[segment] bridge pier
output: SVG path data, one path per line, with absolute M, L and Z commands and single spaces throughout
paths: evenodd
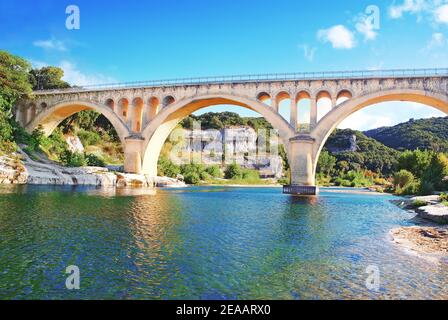
M 313 155 L 313 151 L 315 140 L 308 135 L 300 135 L 290 139 L 289 159 L 290 165 L 291 181 L 291 185 L 284 186 L 283 190 L 284 194 L 301 195 L 305 196 L 310 195 L 315 195 L 319 192 L 315 182 L 315 172 Z
M 124 172 L 129 173 L 138 174 L 142 174 L 142 159 L 141 152 L 144 139 L 140 137 L 131 137 L 133 136 L 125 138 L 124 149 Z

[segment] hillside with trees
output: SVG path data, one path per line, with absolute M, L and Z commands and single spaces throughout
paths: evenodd
M 412 118 L 410 121 L 393 126 L 375 129 L 364 132 L 366 136 L 374 139 L 389 147 L 399 150 L 415 150 L 417 149 L 432 150 L 440 152 L 448 152 L 448 117 L 444 117 L 440 118 L 434 118 L 414 120 Z

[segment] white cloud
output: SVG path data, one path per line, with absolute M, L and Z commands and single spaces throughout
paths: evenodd
M 378 34 L 377 31 L 375 31 L 373 23 L 372 23 L 368 17 L 364 16 L 360 16 L 355 26 L 357 31 L 363 35 L 365 41 L 371 40 L 375 40 Z
M 337 128 L 344 129 L 349 128 L 351 129 L 364 131 L 365 130 L 386 126 L 389 126 L 393 124 L 392 120 L 389 117 L 375 114 L 366 110 L 362 110 L 353 114 L 344 120 Z
M 86 74 L 77 69 L 76 65 L 69 61 L 63 60 L 58 66 L 64 70 L 64 75 L 63 80 L 73 85 L 81 86 L 84 85 L 91 85 L 109 83 L 117 82 L 116 80 L 110 77 L 105 76 L 101 74 Z
M 434 13 L 436 22 L 441 23 L 448 24 L 448 3 L 437 8 L 436 9 Z
M 305 59 L 309 61 L 313 61 L 314 59 L 315 54 L 317 50 L 318 49 L 314 47 L 310 47 L 310 46 L 306 44 L 304 45 L 299 46 L 303 51 Z
M 330 42 L 335 49 L 351 49 L 355 47 L 355 40 L 353 32 L 348 29 L 342 25 L 337 25 L 327 29 L 323 29 L 319 30 L 317 35 L 319 40 L 326 42 Z
M 40 48 L 47 50 L 52 50 L 59 51 L 63 52 L 68 50 L 67 49 L 64 43 L 64 42 L 58 40 L 52 39 L 48 39 L 50 40 L 38 40 L 33 42 L 33 45 Z
M 356 112 L 343 121 L 337 128 L 349 128 L 363 131 L 385 126 L 392 126 L 407 121 L 412 118 L 416 119 L 436 117 L 443 117 L 447 115 L 436 109 L 419 103 L 394 101 L 392 102 L 388 102 L 376 104 Z
M 428 9 L 428 5 L 429 6 L 431 1 L 425 0 L 405 0 L 402 4 L 398 5 L 392 5 L 389 9 L 389 14 L 391 18 L 396 19 L 401 18 L 405 13 L 416 14 Z

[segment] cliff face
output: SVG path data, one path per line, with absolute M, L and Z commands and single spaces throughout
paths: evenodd
M 262 177 L 274 177 L 278 178 L 282 177 L 283 169 L 282 157 L 275 154 L 271 155 L 268 144 L 259 137 L 253 128 L 246 126 L 235 126 L 235 127 L 218 130 L 210 130 L 198 131 L 184 130 L 183 140 L 183 144 L 180 149 L 182 153 L 187 155 L 193 153 L 199 154 L 206 165 L 211 165 L 215 164 L 223 166 L 234 161 L 239 164 L 244 168 L 249 169 L 259 170 Z

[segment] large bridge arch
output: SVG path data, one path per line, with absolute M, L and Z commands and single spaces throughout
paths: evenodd
M 294 129 L 282 116 L 269 106 L 257 100 L 235 95 L 225 94 L 210 94 L 212 95 L 197 96 L 183 99 L 172 104 L 164 108 L 144 130 L 141 135 L 144 140 L 142 148 L 142 172 L 151 176 L 157 176 L 157 164 L 160 153 L 164 143 L 172 131 L 181 120 L 198 110 L 204 108 L 217 105 L 231 105 L 243 107 L 259 113 L 263 117 L 273 126 L 273 128 L 278 130 L 280 140 L 285 146 L 288 154 L 289 152 L 289 139 L 294 136 Z
M 65 101 L 46 108 L 36 115 L 32 120 L 25 128 L 30 133 L 41 125 L 46 135 L 50 135 L 63 120 L 81 111 L 88 110 L 92 110 L 102 114 L 107 118 L 116 130 L 122 144 L 125 144 L 125 138 L 129 136 L 129 131 L 126 125 L 109 106 L 108 106 L 87 101 L 82 101 L 75 100 L 71 101 Z
M 444 94 L 440 93 L 423 90 L 407 89 L 391 89 L 393 90 L 378 91 L 352 98 L 340 104 L 325 116 L 321 120 L 310 134 L 315 141 L 312 148 L 313 174 L 313 181 L 316 173 L 317 164 L 320 154 L 327 140 L 331 134 L 339 124 L 352 114 L 360 110 L 373 105 L 384 102 L 401 101 L 420 103 L 439 110 L 448 115 L 448 92 Z

